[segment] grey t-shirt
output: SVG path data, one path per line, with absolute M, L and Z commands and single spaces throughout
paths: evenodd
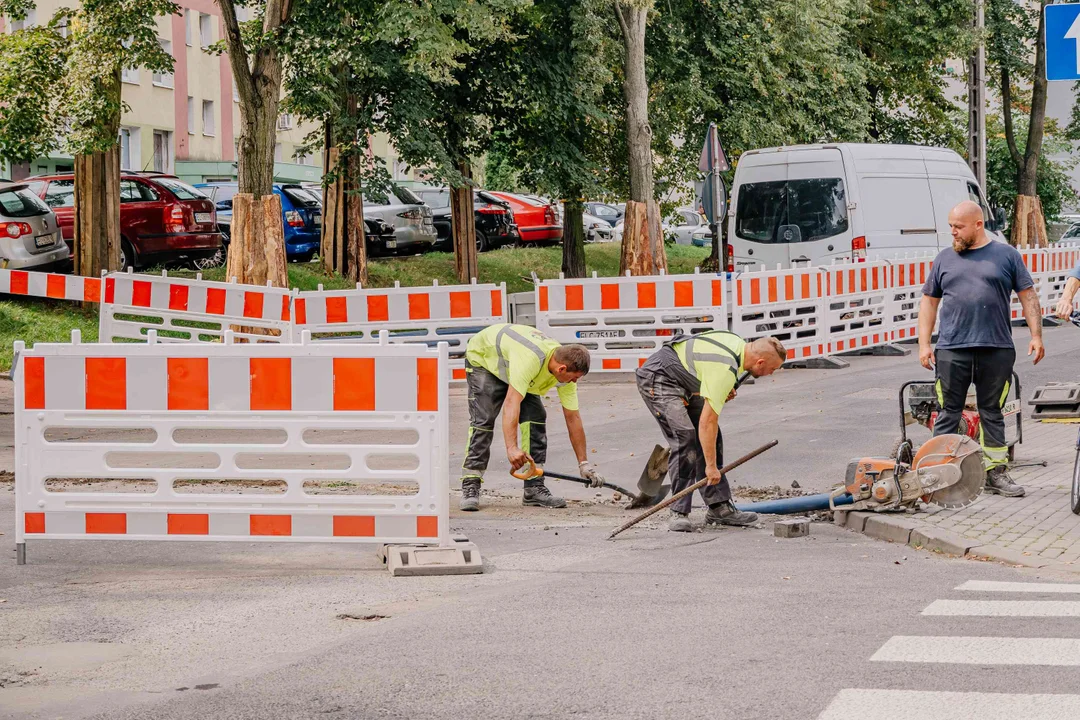
M 1018 251 L 1010 245 L 992 240 L 987 246 L 958 253 L 951 247 L 941 251 L 935 259 L 929 276 L 922 290 L 924 295 L 942 299 L 939 312 L 939 332 L 938 349 L 979 347 L 1013 348 L 1010 320 L 1010 303 L 1012 291 L 1019 292 L 1033 286 L 1033 280 Z

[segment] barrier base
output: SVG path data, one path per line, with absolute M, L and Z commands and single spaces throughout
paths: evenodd
M 845 369 L 850 367 L 849 363 L 834 356 L 823 356 L 803 360 L 797 359 L 786 362 L 782 367 L 790 369 L 792 368 L 815 369 Z
M 26 543 L 16 543 L 16 557 L 17 565 L 26 565 Z
M 382 545 L 379 553 L 392 577 L 429 576 L 445 575 L 478 574 L 483 573 L 483 564 L 479 548 L 463 536 L 455 536 L 451 545 L 447 546 L 401 545 Z
M 900 347 L 895 344 L 887 344 L 864 348 L 842 353 L 841 356 L 885 356 L 898 357 L 910 355 L 911 351 L 910 349 Z

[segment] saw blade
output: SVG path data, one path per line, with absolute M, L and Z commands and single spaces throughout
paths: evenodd
M 967 506 L 976 501 L 982 493 L 985 483 L 986 475 L 981 451 L 967 455 L 960 463 L 961 476 L 958 482 L 929 494 L 926 499 L 931 503 L 944 508 L 958 508 Z

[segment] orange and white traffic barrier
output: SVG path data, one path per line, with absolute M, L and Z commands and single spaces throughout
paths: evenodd
M 776 336 L 785 345 L 790 362 L 829 355 L 828 329 L 825 320 L 826 280 L 822 268 L 813 267 L 801 268 L 751 271 L 742 273 L 733 279 L 733 299 L 731 313 L 731 331 L 749 340 L 767 336 Z
M 1034 248 L 1018 249 L 1025 265 L 1030 273 L 1034 282 L 1034 287 L 1040 301 L 1044 316 L 1051 292 L 1048 292 L 1048 288 L 1051 284 L 1048 269 L 1048 251 L 1044 249 Z M 1024 321 L 1024 314 L 1022 305 L 1014 292 L 1011 299 L 1010 314 L 1013 321 Z
M 1040 286 L 1040 298 L 1043 316 L 1047 318 L 1056 314 L 1056 307 L 1063 294 L 1066 283 L 1072 270 L 1080 264 L 1080 247 L 1070 243 L 1057 243 L 1054 247 L 1044 250 L 1046 257 L 1045 272 L 1037 282 Z M 1074 301 L 1074 310 L 1080 308 L 1080 298 Z
M 159 342 L 220 342 L 227 331 L 233 330 L 237 336 L 260 342 L 290 342 L 294 341 L 292 318 L 292 292 L 288 289 L 206 281 L 199 276 L 194 280 L 168 276 L 164 271 L 161 276 L 127 273 L 109 273 L 104 279 L 104 297 L 99 316 L 99 339 L 103 342 L 147 339 L 150 329 L 157 330 Z
M 507 322 L 507 297 L 505 284 L 479 284 L 474 281 L 471 285 L 439 285 L 437 281 L 427 287 L 402 287 L 396 282 L 394 288 L 379 289 L 325 290 L 299 292 L 294 302 L 294 321 L 297 331 L 308 330 L 315 340 L 354 342 L 375 342 L 383 330 L 387 331 L 392 342 L 432 344 L 446 341 L 450 348 L 453 380 L 465 380 L 463 358 L 467 342 L 473 335 L 489 325 Z
M 832 353 L 840 353 L 888 344 L 893 338 L 893 326 L 887 311 L 890 281 L 890 266 L 888 261 L 878 261 L 838 264 L 822 268 L 827 280 L 826 322 L 828 326 L 828 337 Z
M 890 266 L 887 314 L 892 327 L 892 340 L 896 341 L 916 339 L 918 334 L 918 316 L 922 295 L 922 289 L 929 276 L 935 257 L 931 254 L 911 258 L 895 258 L 888 261 Z
M 102 279 L 72 275 L 18 270 L 0 269 L 0 294 L 18 295 L 84 302 L 101 302 Z
M 81 344 L 76 333 L 71 344 L 38 344 L 28 349 L 16 343 L 16 541 L 22 563 L 27 539 L 73 539 L 294 541 L 450 544 L 448 521 L 448 348 L 398 344 L 269 344 L 243 343 L 185 344 L 158 344 L 153 332 L 147 344 Z M 259 494 L 266 485 L 278 486 L 277 494 Z
M 623 371 L 637 368 L 641 359 L 656 351 L 673 336 L 728 328 L 724 276 L 694 272 L 695 274 L 599 278 L 544 280 L 536 284 L 536 327 L 547 335 L 563 343 L 577 343 L 589 348 L 600 362 L 593 361 L 593 370 Z

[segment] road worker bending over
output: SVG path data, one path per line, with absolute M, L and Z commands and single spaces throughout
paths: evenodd
M 638 389 L 646 405 L 656 419 L 670 447 L 669 478 L 673 495 L 706 477 L 710 482 L 700 492 L 707 505 L 706 524 L 746 526 L 757 521 L 756 513 L 738 511 L 731 500 L 731 492 L 727 477 L 718 470 L 723 465 L 723 441 L 718 425 L 718 416 L 725 403 L 735 397 L 737 376 L 745 370 L 755 377 L 769 376 L 786 361 L 786 352 L 779 339 L 768 337 L 748 343 L 736 334 L 725 331 L 712 331 L 691 336 L 681 335 L 675 337 L 654 354 L 636 371 Z M 692 504 L 692 494 L 671 505 L 670 531 L 691 532 L 692 526 L 689 517 Z
M 593 487 L 599 487 L 604 481 L 587 457 L 586 437 L 578 409 L 577 381 L 590 371 L 589 351 L 581 345 L 561 345 L 529 325 L 497 324 L 486 328 L 471 338 L 467 346 L 466 363 L 470 424 L 462 478 L 461 510 L 478 511 L 482 476 L 488 465 L 496 418 L 502 410 L 502 433 L 510 466 L 516 471 L 530 461 L 542 466 L 547 459 L 546 410 L 541 397 L 556 386 L 572 447 L 577 457 L 581 477 L 590 480 Z M 523 505 L 564 508 L 566 501 L 551 494 L 541 478 L 524 481 Z M 518 444 L 518 426 L 522 440 Z

